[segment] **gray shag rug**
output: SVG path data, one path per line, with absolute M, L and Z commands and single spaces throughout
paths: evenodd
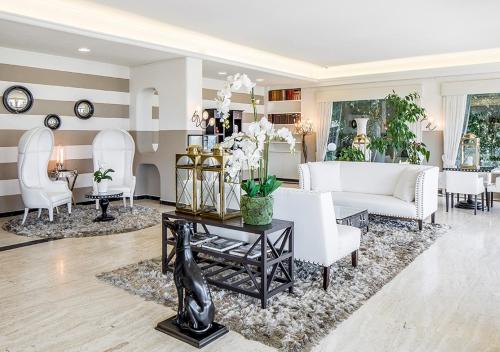
M 348 317 L 439 238 L 449 230 L 449 226 L 425 224 L 422 232 L 418 231 L 415 222 L 371 216 L 370 231 L 362 236 L 358 267 L 353 269 L 350 260 L 350 256 L 334 264 L 331 269 L 331 285 L 327 291 L 322 290 L 322 269 L 316 265 L 296 261 L 296 281 L 294 287 L 294 294 L 282 293 L 271 298 L 267 309 L 261 309 L 259 300 L 211 286 L 211 291 L 216 309 L 216 320 L 249 339 L 255 340 L 283 351 L 308 351 L 339 324 Z M 99 274 L 98 278 L 131 293 L 167 306 L 175 311 L 177 306 L 177 296 L 171 272 L 162 275 L 160 258 L 154 258 L 111 271 Z
M 81 237 L 98 236 L 128 232 L 134 231 L 153 226 L 161 223 L 161 214 L 155 209 L 139 205 L 125 208 L 121 203 L 116 202 L 109 205 L 107 213 L 115 217 L 114 220 L 106 222 L 96 222 L 92 221 L 102 212 L 95 209 L 95 205 L 78 205 L 72 208 L 72 214 L 68 214 L 66 207 L 61 205 L 59 215 L 54 210 L 54 218 L 52 223 L 48 218 L 48 211 L 44 209 L 40 218 L 37 217 L 37 211 L 30 212 L 24 225 L 21 224 L 23 215 L 14 217 L 3 224 L 3 229 L 21 236 L 56 239 L 74 237 Z

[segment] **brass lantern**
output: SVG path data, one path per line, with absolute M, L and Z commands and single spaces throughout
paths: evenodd
M 199 206 L 200 180 L 200 169 L 201 147 L 197 145 L 192 145 L 187 148 L 187 152 L 182 154 L 176 154 L 176 211 L 192 214 L 199 214 L 200 210 Z
M 480 139 L 475 134 L 471 133 L 466 133 L 461 140 L 461 168 L 466 169 L 480 169 Z
M 224 220 L 241 216 L 240 208 L 241 188 L 241 174 L 239 173 L 233 178 L 229 177 L 226 167 L 230 154 L 225 153 L 221 146 L 216 145 L 210 154 L 203 154 L 200 161 L 201 167 L 201 216 Z

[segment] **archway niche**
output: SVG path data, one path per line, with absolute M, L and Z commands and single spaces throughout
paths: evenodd
M 137 166 L 136 173 L 137 184 L 136 185 L 136 195 L 143 195 L 157 197 L 159 198 L 161 195 L 161 179 L 159 171 L 156 165 L 147 163 L 142 163 Z
M 144 88 L 136 96 L 137 141 L 136 141 L 138 150 L 142 153 L 155 152 L 158 150 L 159 144 L 159 114 L 160 110 L 159 95 L 157 88 Z

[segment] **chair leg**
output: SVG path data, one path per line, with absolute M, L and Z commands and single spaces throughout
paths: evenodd
M 67 204 L 68 214 L 71 214 L 72 210 L 72 203 L 70 202 L 68 203 Z
M 49 213 L 49 221 L 52 222 L 53 220 L 53 208 L 50 208 L 48 209 Z
M 481 198 L 482 210 L 484 213 L 485 205 L 484 201 L 485 201 L 484 193 L 485 192 L 481 193 Z
M 42 209 L 40 208 L 39 207 L 38 212 L 37 218 L 40 218 L 41 217 Z
M 99 208 L 99 204 L 98 200 L 96 200 L 95 205 L 96 210 L 100 209 Z
M 435 221 L 435 212 L 431 214 L 431 223 L 433 224 L 437 223 Z
M 131 208 L 133 208 L 133 196 L 134 195 L 130 196 L 129 200 Z
M 123 205 L 126 209 L 127 206 L 126 199 L 126 197 L 123 197 Z
M 477 215 L 477 195 L 475 195 L 474 198 L 474 215 Z
M 457 203 L 461 202 L 460 201 L 460 195 L 461 194 L 457 193 Z
M 449 194 L 447 191 L 445 195 L 446 199 L 445 197 L 446 207 L 446 212 L 450 211 L 449 210 Z
M 55 207 L 57 215 L 58 213 L 59 215 L 59 211 L 58 207 Z
M 358 250 L 356 250 L 351 253 L 351 262 L 353 267 L 357 267 L 358 265 Z
M 24 213 L 22 221 L 22 225 L 24 225 L 25 221 L 26 221 L 29 210 L 29 208 L 25 208 L 24 211 Z
M 454 193 L 451 193 L 451 198 L 450 196 L 451 200 L 451 208 L 455 207 L 454 206 Z
M 323 269 L 323 288 L 325 291 L 329 287 L 330 281 L 330 266 L 324 266 Z
M 418 224 L 418 227 L 419 231 L 422 231 L 423 227 L 423 220 L 417 220 Z
M 493 201 L 494 193 L 492 192 L 490 192 L 490 199 L 491 203 L 490 207 L 493 208 Z

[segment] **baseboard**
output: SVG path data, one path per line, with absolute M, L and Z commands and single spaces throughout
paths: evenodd
M 277 178 L 277 180 L 287 183 L 291 183 L 298 184 L 299 182 L 299 180 L 297 179 L 281 178 Z
M 160 198 L 159 196 L 147 195 L 141 195 L 137 196 L 134 196 L 134 200 L 141 200 L 145 199 L 152 200 L 160 200 Z
M 171 206 L 175 206 L 177 204 L 174 202 L 170 201 L 160 200 L 160 204 L 165 205 Z

